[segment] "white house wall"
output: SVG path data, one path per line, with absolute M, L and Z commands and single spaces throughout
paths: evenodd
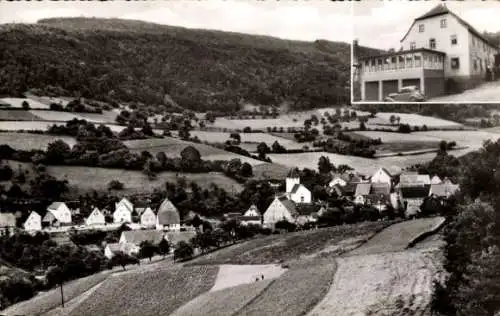
M 284 219 L 288 221 L 293 222 L 293 218 L 286 207 L 280 202 L 276 200 L 268 207 L 268 208 L 263 217 L 264 217 L 264 223 L 265 225 L 269 224 L 273 224 Z
M 402 42 L 403 50 L 411 50 L 411 42 L 415 42 L 417 48 L 426 48 L 430 49 L 429 40 L 434 37 L 436 44 L 435 50 L 444 52 L 447 54 L 445 58 L 445 77 L 456 76 L 470 76 L 469 49 L 469 32 L 453 15 L 447 14 L 426 19 L 419 21 L 415 21 L 409 32 Z M 460 65 L 459 69 L 452 69 L 450 58 L 458 57 Z M 451 35 L 457 35 L 457 45 L 451 45 Z M 442 19 L 446 19 L 447 27 L 442 29 L 440 25 Z M 424 24 L 424 32 L 419 33 L 419 24 Z

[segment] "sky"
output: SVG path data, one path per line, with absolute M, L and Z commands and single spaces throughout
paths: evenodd
M 355 2 L 353 5 L 353 36 L 358 39 L 359 45 L 388 50 L 388 49 L 393 48 L 397 50 L 400 48 L 400 41 L 410 27 L 414 19 L 426 13 L 441 2 L 433 0 L 429 1 L 367 1 Z M 452 11 L 470 24 L 480 32 L 486 31 L 493 32 L 500 31 L 500 4 L 496 1 L 446 1 L 446 6 Z
M 324 0 L 278 1 L 236 0 L 232 1 L 210 0 L 201 1 L 183 0 L 172 0 L 170 1 L 133 1 L 129 2 L 119 1 L 100 2 L 96 1 L 42 1 L 38 2 L 16 1 L 0 1 L 0 23 L 34 23 L 39 19 L 53 17 L 92 17 L 134 19 L 162 24 L 195 28 L 213 29 L 262 35 L 268 35 L 288 39 L 311 41 L 322 39 L 333 41 L 352 42 L 351 7 L 350 3 L 334 2 Z

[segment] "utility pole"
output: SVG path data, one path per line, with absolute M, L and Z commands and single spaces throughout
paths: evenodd
M 64 308 L 64 300 L 63 287 L 63 283 L 61 280 L 60 284 L 61 300 L 62 307 Z

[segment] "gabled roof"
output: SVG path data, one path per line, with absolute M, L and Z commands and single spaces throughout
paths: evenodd
M 447 8 L 445 4 L 439 4 L 426 13 L 416 18 L 412 24 L 407 32 L 401 40 L 401 43 L 409 33 L 415 22 L 442 15 L 449 14 L 456 18 L 460 24 L 461 24 L 471 33 L 478 37 L 491 46 L 497 48 L 497 46 L 490 42 L 491 41 L 474 28 L 474 27 Z
M 50 210 L 56 210 L 62 205 L 66 203 L 63 202 L 54 202 L 50 204 L 47 209 Z
M 122 198 L 118 203 L 116 203 L 115 207 L 118 207 L 119 205 L 123 205 L 131 212 L 133 212 L 134 208 L 133 204 L 127 199 L 126 198 Z
M 14 214 L 12 213 L 0 213 L 0 227 L 16 227 L 16 218 Z
M 165 198 L 165 199 L 161 204 L 159 208 L 157 213 L 158 219 L 158 224 L 163 225 L 180 224 L 180 216 L 178 211 L 174 204 L 167 198 Z
M 122 234 L 128 243 L 131 243 L 136 245 L 140 245 L 141 242 L 145 241 L 149 241 L 153 243 L 154 244 L 158 244 L 163 238 L 165 234 L 162 231 L 158 230 L 132 230 L 130 231 L 123 231 Z
M 433 184 L 438 184 L 442 183 L 442 180 L 436 175 L 434 176 L 433 176 L 430 183 Z
M 399 182 L 400 186 L 405 185 L 429 185 L 431 181 L 429 176 L 428 174 L 408 173 L 404 173 L 400 175 L 400 180 Z
M 390 194 L 391 187 L 389 184 L 385 183 L 372 183 L 371 185 L 369 194 L 386 194 L 384 195 Z
M 196 232 L 194 231 L 178 231 L 176 232 L 167 232 L 165 235 L 167 240 L 170 244 L 170 245 L 174 247 L 176 246 L 178 242 L 182 241 L 189 242 L 192 238 L 196 236 Z
M 249 208 L 245 213 L 249 211 L 254 210 L 258 213 L 256 214 L 261 214 L 259 210 L 255 204 L 252 204 Z
M 296 215 L 297 213 L 297 209 L 295 203 L 294 203 L 285 196 L 282 196 L 276 199 L 288 210 L 291 215 Z
M 144 215 L 149 213 L 153 215 L 153 216 L 157 216 L 156 215 L 151 208 L 147 207 L 140 215 L 141 217 L 144 216 Z
M 355 196 L 360 196 L 358 195 L 364 196 L 369 194 L 371 189 L 371 183 L 358 183 L 356 187 Z
M 290 193 L 293 194 L 297 193 L 298 190 L 302 187 L 306 189 L 308 191 L 310 190 L 302 184 L 298 183 L 300 184 L 295 184 L 292 188 Z
M 400 190 L 402 198 L 424 198 L 429 195 L 430 186 L 428 185 L 424 185 L 426 186 L 404 187 L 400 188 Z

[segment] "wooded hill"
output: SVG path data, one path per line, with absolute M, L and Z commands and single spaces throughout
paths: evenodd
M 150 105 L 168 105 L 173 101 L 182 107 L 202 111 L 206 109 L 232 111 L 244 102 L 269 105 L 289 104 L 291 109 L 304 109 L 349 102 L 350 44 L 323 40 L 308 42 L 286 40 L 270 37 L 218 31 L 189 29 L 131 20 L 87 18 L 55 18 L 42 20 L 35 24 L 5 24 L 0 26 L 0 95 L 19 95 L 29 89 L 38 88 L 45 94 L 81 96 L 104 101 L 127 102 L 143 102 Z

